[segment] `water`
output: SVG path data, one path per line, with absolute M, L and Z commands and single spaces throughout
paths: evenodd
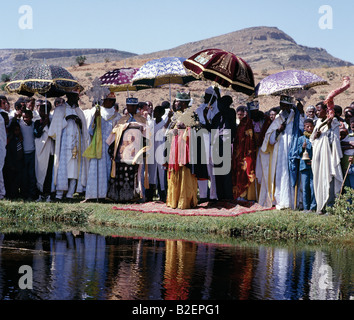
M 189 241 L 135 238 L 115 236 L 105 237 L 100 235 L 87 233 L 60 232 L 45 234 L 24 233 L 20 234 L 12 233 L 0 234 L 0 300 L 26 300 L 30 299 L 47 300 L 221 300 L 347 300 L 353 299 L 353 267 L 354 255 L 352 250 L 344 249 L 301 249 L 282 247 L 209 244 Z M 20 272 L 21 266 L 27 266 L 25 271 Z

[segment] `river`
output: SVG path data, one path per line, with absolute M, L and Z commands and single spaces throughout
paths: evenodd
M 106 236 L 85 232 L 25 233 L 0 233 L 0 300 L 206 300 L 350 300 L 354 298 L 353 282 L 354 251 L 347 248 L 302 247 L 277 245 L 239 245 L 206 243 L 195 241 L 143 238 L 145 237 Z

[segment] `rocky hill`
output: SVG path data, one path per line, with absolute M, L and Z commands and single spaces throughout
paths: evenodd
M 85 90 L 81 98 L 80 106 L 84 109 L 91 107 L 91 102 L 85 93 L 91 86 L 94 79 L 113 69 L 124 67 L 140 67 L 149 60 L 165 56 L 177 56 L 188 57 L 194 53 L 206 48 L 219 48 L 233 52 L 246 60 L 251 66 L 253 70 L 256 84 L 263 78 L 270 74 L 281 71 L 285 69 L 296 68 L 304 69 L 315 73 L 329 81 L 329 86 L 316 87 L 316 93 L 306 100 L 306 104 L 313 104 L 324 99 L 330 91 L 341 86 L 343 76 L 348 76 L 354 80 L 354 64 L 336 58 L 328 54 L 324 49 L 307 47 L 299 45 L 288 35 L 276 28 L 262 27 L 257 27 L 242 30 L 216 37 L 183 45 L 169 50 L 140 55 L 108 49 L 75 49 L 61 50 L 57 49 L 27 50 L 0 50 L 0 75 L 11 70 L 26 66 L 30 63 L 42 62 L 58 64 L 66 67 L 83 86 Z M 121 110 L 125 105 L 125 98 L 131 93 L 141 101 L 151 101 L 155 107 L 165 100 L 169 100 L 169 86 L 153 89 L 143 90 L 136 92 L 121 92 L 116 94 Z M 202 81 L 190 82 L 187 87 L 194 101 L 193 105 L 198 105 L 201 101 L 204 91 L 211 83 Z M 352 86 L 335 100 L 336 104 L 346 107 L 354 100 L 354 87 L 352 79 Z M 246 96 L 231 89 L 222 89 L 222 94 L 228 94 L 232 96 L 234 103 L 234 107 L 245 103 Z M 264 97 L 260 98 L 261 110 L 268 110 L 279 103 L 279 97 Z M 87 58 L 85 66 L 78 66 L 75 60 L 79 55 L 85 55 Z M 18 97 L 17 95 L 7 95 L 12 106 Z M 172 84 L 172 100 L 180 86 Z M 0 84 L 0 94 L 7 94 L 1 90 L 4 83 Z
M 310 68 L 333 67 L 352 66 L 352 63 L 341 60 L 330 55 L 325 49 L 308 47 L 297 44 L 295 40 L 282 31 L 275 27 L 252 27 L 215 37 L 195 42 L 188 43 L 168 50 L 151 53 L 137 56 L 137 58 L 152 58 L 170 56 L 175 56 L 188 57 L 201 50 L 209 48 L 217 48 L 232 52 L 241 57 L 251 65 L 252 69 L 261 70 L 299 68 Z
M 113 49 L 0 49 L 0 73 L 10 73 L 24 67 L 38 63 L 43 63 L 59 65 L 67 68 L 76 64 L 76 58 L 79 56 L 84 56 L 88 59 L 84 63 L 97 63 L 107 61 L 114 61 L 126 59 L 135 56 L 136 54 L 128 52 L 120 51 Z

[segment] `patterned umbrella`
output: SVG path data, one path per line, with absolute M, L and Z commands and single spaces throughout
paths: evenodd
M 17 74 L 14 79 L 7 84 L 5 88 L 8 93 L 16 93 L 21 95 L 32 96 L 37 93 L 47 97 L 59 97 L 70 91 L 77 90 L 82 91 L 83 87 L 78 82 L 65 68 L 58 66 L 43 64 L 44 65 L 32 66 L 24 69 Z
M 168 84 L 178 84 L 183 85 L 191 81 L 199 80 L 197 78 L 186 70 L 183 65 L 185 58 L 177 57 L 165 57 L 163 58 L 151 60 L 144 64 L 135 75 L 132 80 L 132 85 L 146 85 L 153 88 Z
M 184 66 L 202 79 L 213 81 L 226 88 L 230 87 L 236 91 L 251 95 L 254 93 L 254 77 L 253 72 L 249 65 L 241 58 L 230 52 L 219 49 L 206 49 L 193 55 L 184 62 Z
M 108 87 L 111 92 L 132 91 L 137 91 L 137 90 L 149 88 L 148 86 L 138 85 L 132 85 L 131 82 L 135 74 L 138 72 L 139 68 L 118 68 L 108 72 L 103 75 L 99 78 L 103 86 Z
M 317 75 L 307 71 L 301 70 L 287 70 L 277 73 L 273 74 L 265 78 L 258 83 L 255 90 L 255 96 L 290 94 L 298 92 L 302 90 L 308 90 L 313 87 L 320 85 L 326 85 L 330 84 L 325 80 Z

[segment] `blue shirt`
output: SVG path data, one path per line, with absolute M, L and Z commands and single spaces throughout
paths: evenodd
M 303 153 L 303 149 L 302 147 L 305 141 L 306 141 L 306 145 L 307 143 L 306 149 L 309 155 L 309 157 L 312 161 L 312 145 L 310 141 L 307 137 L 303 135 L 304 136 L 300 136 L 298 140 L 298 151 L 301 157 L 302 157 Z M 302 171 L 307 169 L 311 169 L 311 164 L 307 164 L 311 161 L 307 160 L 305 161 L 301 159 L 300 158 L 300 163 L 299 170 Z

